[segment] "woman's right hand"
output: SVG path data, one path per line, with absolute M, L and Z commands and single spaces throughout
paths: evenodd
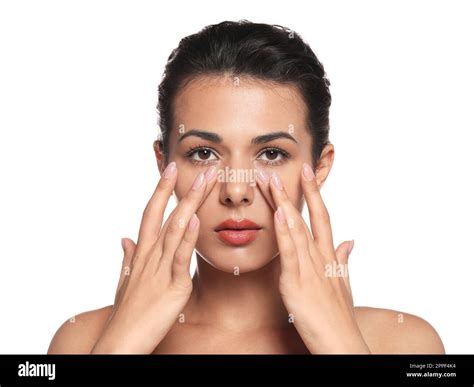
M 177 174 L 176 163 L 170 163 L 167 167 L 144 211 L 137 244 L 133 255 L 125 255 L 113 309 L 108 321 L 91 352 L 92 354 L 103 353 L 139 353 L 150 354 L 166 335 L 174 324 L 189 299 L 192 289 L 192 279 L 189 272 L 190 263 L 199 232 L 199 220 L 196 215 L 197 210 L 216 182 L 216 168 L 211 166 L 205 173 L 199 173 L 187 194 L 179 203 L 161 228 L 166 206 L 176 184 Z

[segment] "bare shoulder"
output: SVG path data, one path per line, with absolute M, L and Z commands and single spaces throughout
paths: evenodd
M 53 337 L 48 350 L 47 354 L 89 354 L 99 337 L 112 311 L 112 305 L 101 308 L 81 313 L 66 321 L 60 326 Z
M 445 354 L 444 346 L 440 337 L 434 328 L 426 320 L 414 315 L 394 310 L 365 307 L 356 307 L 355 310 L 357 322 L 366 341 L 372 353 L 387 354 L 391 353 L 398 354 L 420 353 L 427 354 Z

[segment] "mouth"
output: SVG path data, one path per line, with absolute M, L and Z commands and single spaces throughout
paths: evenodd
M 229 219 L 217 226 L 215 230 L 220 240 L 229 245 L 234 246 L 240 246 L 248 244 L 255 240 L 258 235 L 258 233 L 262 228 L 262 227 L 248 219 L 244 219 L 240 221 L 236 221 Z

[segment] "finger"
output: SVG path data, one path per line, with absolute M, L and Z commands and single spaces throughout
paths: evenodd
M 321 259 L 320 254 L 317 250 L 314 243 L 313 237 L 310 230 L 306 227 L 308 226 L 304 227 L 307 237 L 309 247 L 309 251 L 312 258 L 313 257 L 312 261 L 314 265 L 316 272 L 322 277 L 324 276 L 325 268 L 323 260 Z
M 352 300 L 352 292 L 350 286 L 348 271 L 348 261 L 349 257 L 354 245 L 354 240 L 348 241 L 342 243 L 337 247 L 336 252 L 337 259 L 339 264 L 343 266 L 341 267 L 342 271 L 342 276 L 344 280 L 345 285 Z
M 275 231 L 280 258 L 282 275 L 286 274 L 291 277 L 298 278 L 300 273 L 299 261 L 293 239 L 291 238 L 286 215 L 282 207 L 278 207 L 274 214 L 274 219 Z
M 216 167 L 212 166 L 205 173 L 200 173 L 196 178 L 191 188 L 183 199 L 179 203 L 173 216 L 169 220 L 166 231 L 161 233 L 156 246 L 158 250 L 162 249 L 162 255 L 153 254 L 158 265 L 159 260 L 164 260 L 163 265 L 167 265 L 171 269 L 171 261 L 173 260 L 174 254 L 182 239 L 191 216 L 196 212 L 204 200 L 206 192 L 209 193 L 217 180 Z
M 347 241 L 343 242 L 337 247 L 336 251 L 336 255 L 338 263 L 345 264 L 349 263 L 348 262 L 349 256 L 352 250 L 354 245 L 354 241 L 352 239 L 351 241 Z
M 132 257 L 134 256 L 136 245 L 131 239 L 127 238 L 122 238 L 122 247 L 124 255 L 124 259 L 123 257 L 121 272 L 116 292 L 116 299 L 124 283 L 126 278 L 130 275 Z
M 158 238 L 166 206 L 173 191 L 177 180 L 177 169 L 175 161 L 168 164 L 168 165 L 162 175 L 152 196 L 147 204 L 142 217 L 137 244 L 137 255 L 141 257 L 148 251 Z
M 190 264 L 193 252 L 198 238 L 200 222 L 196 214 L 193 214 L 190 220 L 183 238 L 174 255 L 172 267 L 172 280 L 177 284 L 181 284 L 190 279 Z
M 171 212 L 166 220 L 163 224 L 161 228 L 160 235 L 161 235 L 167 232 L 166 231 L 169 225 L 171 218 L 172 220 L 175 214 L 176 214 L 177 208 L 176 206 Z M 152 249 L 155 250 L 157 249 L 158 242 L 160 239 L 159 237 L 158 239 L 155 243 Z M 160 252 L 161 254 L 161 249 Z
M 269 205 L 273 210 L 274 212 L 277 209 L 270 192 L 270 174 L 266 171 L 264 169 L 260 168 L 254 163 L 257 172 L 256 175 L 256 181 L 257 185 L 262 193 L 262 194 Z
M 311 228 L 316 245 L 323 256 L 327 259 L 332 260 L 334 253 L 334 246 L 329 214 L 321 196 L 315 176 L 310 166 L 304 162 L 302 170 L 302 178 L 301 178 L 304 197 L 307 203 L 310 217 Z
M 212 189 L 214 186 L 217 180 L 212 178 L 212 172 L 210 167 L 205 173 L 209 172 L 206 178 L 207 182 L 207 183 L 204 194 L 200 202 L 199 206 L 200 206 L 209 194 Z M 168 227 L 170 220 L 172 220 L 176 213 L 180 208 L 181 206 L 180 207 L 181 200 L 178 204 L 172 211 L 163 225 L 160 234 L 164 236 Z
M 271 178 L 270 188 L 273 199 L 277 205 L 283 209 L 286 215 L 289 233 L 296 247 L 297 255 L 301 261 L 301 265 L 306 269 L 313 266 L 312 259 L 309 250 L 309 243 L 306 230 L 307 226 L 299 211 L 294 207 L 287 195 L 280 177 L 275 171 Z
M 163 253 L 163 243 L 166 236 L 167 232 L 170 222 L 176 220 L 176 214 L 178 210 L 182 207 L 183 199 L 178 204 L 172 211 L 169 215 L 167 219 L 162 226 L 158 240 L 156 241 L 151 250 L 150 253 L 154 258 L 154 270 L 157 270 L 159 263 L 161 257 Z M 210 192 L 215 184 L 217 180 L 213 179 L 213 175 L 214 171 L 210 168 L 207 171 L 211 172 L 207 174 L 206 181 L 209 177 L 209 181 L 207 183 L 204 194 L 199 204 L 198 209 Z M 184 229 L 184 221 L 179 225 L 183 225 Z

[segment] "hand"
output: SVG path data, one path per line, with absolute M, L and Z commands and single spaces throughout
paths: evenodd
M 216 182 L 216 169 L 212 167 L 197 176 L 192 187 L 166 220 L 165 224 L 161 227 L 167 202 L 175 187 L 177 176 L 177 170 L 174 163 L 170 163 L 165 171 L 144 211 L 140 228 L 137 246 L 132 246 L 129 240 L 125 240 L 125 255 L 112 313 L 100 337 L 94 347 L 91 353 L 151 353 L 171 329 L 188 300 L 192 290 L 192 280 L 189 272 L 190 260 L 199 234 L 199 220 L 195 213 Z
M 288 197 L 280 177 L 275 173 L 270 177 L 261 171 L 257 180 L 268 200 L 268 192 L 277 209 L 274 214 L 274 223 L 281 263 L 281 272 L 279 285 L 281 296 L 287 310 L 294 320 L 295 327 L 311 353 L 370 353 L 355 319 L 353 300 L 347 273 L 347 261 L 354 242 L 346 242 L 334 249 L 329 215 L 321 196 L 315 176 L 308 164 L 303 165 L 301 180 L 303 191 L 308 207 L 311 223 L 311 232 L 300 214 Z

